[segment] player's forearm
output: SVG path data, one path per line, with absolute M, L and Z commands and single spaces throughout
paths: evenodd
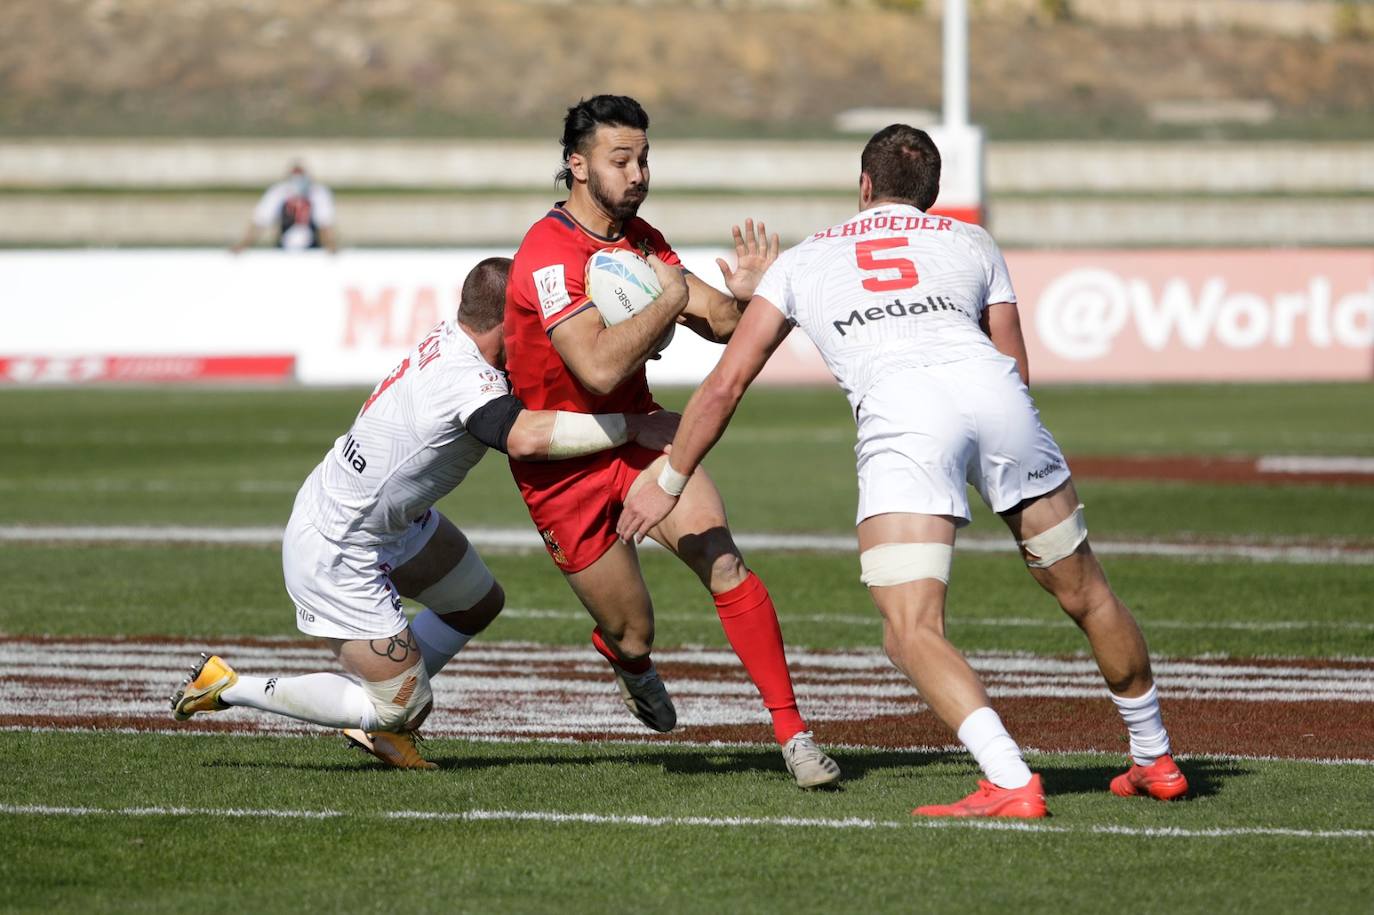
M 742 313 L 747 302 L 738 302 L 731 296 L 693 277 L 689 282 L 690 293 L 689 302 L 684 310 L 685 322 L 689 328 L 700 336 L 713 342 L 727 343 L 738 324 Z
M 540 461 L 559 460 L 589 455 L 621 445 L 630 439 L 626 416 L 622 414 L 582 414 L 563 411 L 525 410 L 517 418 L 506 440 L 505 452 L 513 459 L 524 461 Z
M 682 309 L 682 298 L 666 292 L 640 313 L 611 327 L 602 327 L 596 333 L 590 346 L 570 366 L 584 386 L 596 394 L 608 394 L 637 372 L 654 352 L 655 345 L 675 322 Z
M 718 294 L 710 303 L 709 321 L 712 332 L 719 343 L 727 343 L 737 327 L 747 302 L 741 302 L 726 294 Z
M 743 395 L 745 386 L 734 384 L 714 370 L 691 397 L 673 441 L 669 464 L 675 472 L 688 476 L 692 473 L 720 438 L 734 413 Z
M 1024 384 L 1029 385 L 1029 374 L 1028 357 L 1024 339 L 1018 320 L 1007 326 L 995 326 L 990 335 L 992 341 L 996 349 L 1003 354 L 1015 360 L 1018 372 Z

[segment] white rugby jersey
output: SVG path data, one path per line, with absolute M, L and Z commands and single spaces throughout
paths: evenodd
M 457 486 L 484 455 L 487 447 L 465 431 L 465 424 L 479 407 L 510 392 L 505 375 L 484 361 L 476 344 L 453 320 L 437 325 L 371 393 L 348 432 L 339 438 L 305 482 L 297 502 L 322 535 L 337 541 L 370 544 L 386 541 L 406 530 L 409 525 Z
M 1003 256 L 989 234 L 981 227 L 945 217 L 927 215 L 912 205 L 883 204 L 864 211 L 847 221 L 821 231 L 783 253 L 760 281 L 755 294 L 768 300 L 813 341 L 856 412 L 868 388 L 889 374 L 907 367 L 919 367 L 999 354 L 978 323 L 986 306 L 1000 302 L 1017 302 Z

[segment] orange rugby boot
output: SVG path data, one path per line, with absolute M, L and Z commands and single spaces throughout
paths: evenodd
M 190 676 L 183 679 L 180 685 L 170 698 L 174 718 L 179 721 L 188 720 L 196 714 L 226 709 L 230 707 L 220 700 L 220 696 L 224 691 L 238 682 L 238 674 L 219 656 L 202 653 L 197 662 L 192 668 Z
M 1113 779 L 1110 784 L 1111 793 L 1124 797 L 1147 795 L 1159 800 L 1171 800 L 1186 795 L 1188 788 L 1186 779 L 1171 757 L 1167 754 L 1159 757 L 1149 766 L 1132 765 L 1129 770 Z
M 366 752 L 392 767 L 403 769 L 433 770 L 440 768 L 436 764 L 424 759 L 418 749 L 417 744 L 421 739 L 418 731 L 394 732 L 377 731 L 369 733 L 359 729 L 347 728 L 342 732 L 349 746 Z
M 972 817 L 1042 818 L 1048 815 L 1040 774 L 1032 774 L 1030 782 L 1025 786 L 1013 789 L 1001 788 L 988 781 L 979 780 L 979 789 L 956 803 L 945 805 L 931 805 L 919 807 L 912 811 L 913 815 L 939 817 Z

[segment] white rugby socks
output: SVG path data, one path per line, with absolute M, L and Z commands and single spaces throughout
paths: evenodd
M 1149 766 L 1159 757 L 1170 753 L 1170 742 L 1163 724 L 1156 688 L 1153 684 L 1146 693 L 1138 697 L 1128 698 L 1110 694 L 1129 733 L 1131 757 L 1138 766 Z
M 426 608 L 414 617 L 410 624 L 412 633 L 419 645 L 427 673 L 430 677 L 434 677 L 473 637 L 455 629 L 443 621 L 433 610 Z
M 376 718 L 373 704 L 364 690 L 355 680 L 337 673 L 322 672 L 300 676 L 267 678 L 240 675 L 237 683 L 222 692 L 219 699 L 229 705 L 248 707 L 332 728 L 360 728 L 366 731 L 376 728 Z
M 968 715 L 957 731 L 958 738 L 968 749 L 991 782 L 999 787 L 1011 789 L 1023 787 L 1031 781 L 1031 774 L 1022 757 L 1019 747 L 1009 735 L 996 712 L 991 707 L 981 707 Z

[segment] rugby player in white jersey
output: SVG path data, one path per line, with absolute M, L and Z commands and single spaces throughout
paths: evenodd
M 683 483 L 720 436 L 748 386 L 794 325 L 809 335 L 849 399 L 857 422 L 858 524 L 861 576 L 884 619 L 884 645 L 892 662 L 906 674 L 928 705 L 968 748 L 986 775 L 976 791 L 957 803 L 919 807 L 916 815 L 1035 818 L 1047 814 L 1041 779 L 1029 770 L 972 667 L 944 636 L 944 608 L 956 530 L 970 521 L 966 479 L 1009 527 L 1035 580 L 1051 594 L 1084 632 L 1129 734 L 1133 766 L 1110 783 L 1113 793 L 1171 799 L 1185 794 L 1188 785 L 1171 758 L 1144 639 L 1128 608 L 1115 596 L 1088 542 L 1083 513 L 1063 455 L 1042 423 L 1029 394 L 1027 360 L 1014 294 L 1003 257 L 988 233 L 978 226 L 926 214 L 938 191 L 940 157 L 927 133 L 897 124 L 874 134 L 861 155 L 860 214 L 816 234 L 780 256 L 766 273 L 719 363 L 688 403 L 658 486 L 644 486 L 628 500 L 616 532 L 636 541 L 672 512 Z
M 347 674 L 324 672 L 300 676 L 242 677 L 218 656 L 203 657 L 171 699 L 176 720 L 240 705 L 344 730 L 351 741 L 394 766 L 435 769 L 415 749 L 414 732 L 432 708 L 430 678 L 498 615 L 504 604 L 504 592 L 461 531 L 432 507 L 456 487 L 491 447 L 519 460 L 540 461 L 584 456 L 631 442 L 660 451 L 675 430 L 677 414 L 588 414 L 528 409 L 510 393 L 504 372 L 504 312 L 510 259 L 492 257 L 477 264 L 464 281 L 457 318 L 437 325 L 367 398 L 349 431 L 339 438 L 299 491 L 283 541 L 283 573 L 300 631 L 325 640 Z M 415 599 L 426 608 L 408 623 L 401 597 Z

